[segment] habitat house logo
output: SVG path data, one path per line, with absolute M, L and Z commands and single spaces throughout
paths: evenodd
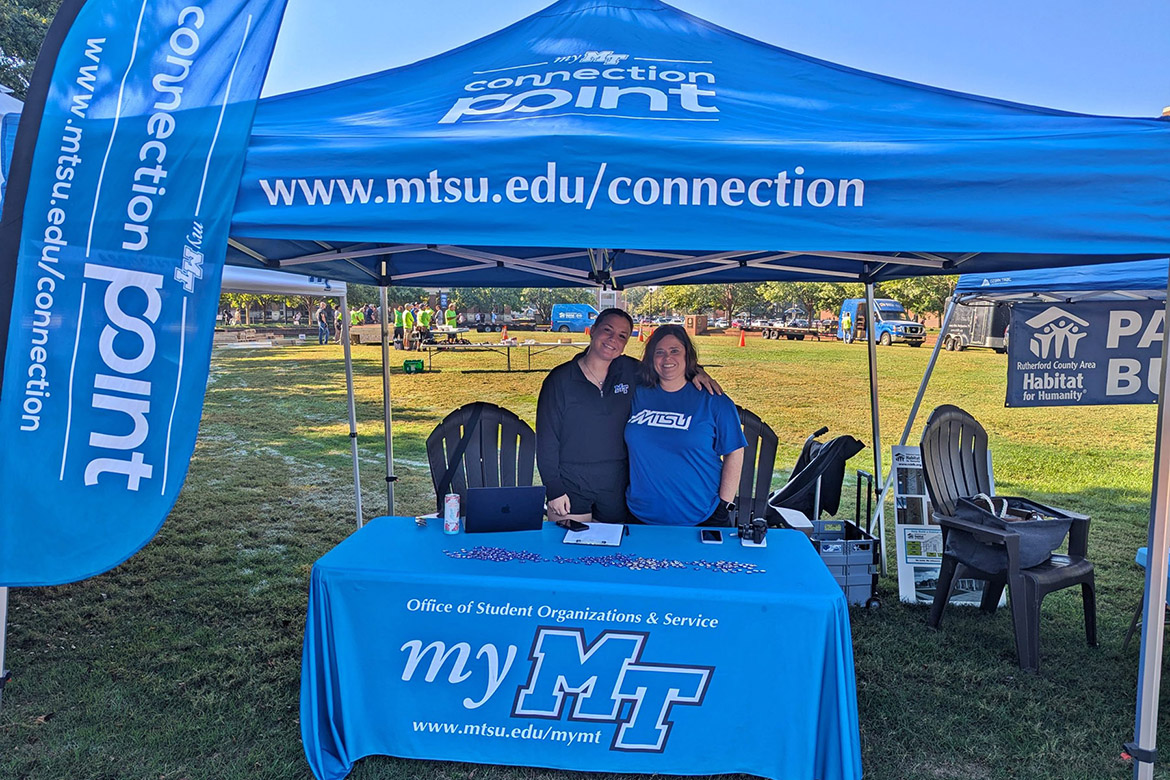
M 548 61 L 473 72 L 474 79 L 462 86 L 466 96 L 458 98 L 437 123 L 448 124 L 481 121 L 517 121 L 551 116 L 582 115 L 661 121 L 716 121 L 717 107 L 716 78 L 710 67 L 711 61 L 639 57 L 610 50 L 588 50 L 581 53 L 558 56 Z
M 1075 358 L 1078 344 L 1088 333 L 1083 329 L 1088 328 L 1088 322 L 1057 307 L 1050 307 L 1035 317 L 1024 321 L 1034 331 L 1029 342 L 1029 350 L 1035 356 L 1041 359 Z

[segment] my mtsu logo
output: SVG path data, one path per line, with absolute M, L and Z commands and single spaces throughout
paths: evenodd
M 555 58 L 554 63 L 595 63 L 607 65 L 616 65 L 629 58 L 629 54 L 615 54 L 612 50 L 598 51 L 591 50 L 579 55 L 568 55 Z
M 628 424 L 644 425 L 681 430 L 688 430 L 693 416 L 685 416 L 680 413 L 650 410 L 643 410 L 632 415 L 628 420 Z
M 1026 325 L 1034 330 L 1029 343 L 1029 348 L 1032 354 L 1041 359 L 1075 358 L 1079 341 L 1088 334 L 1081 329 L 1088 327 L 1088 322 L 1053 305 L 1037 316 L 1025 321 Z
M 630 387 L 628 384 L 624 383 L 614 384 L 613 391 L 614 394 L 628 394 Z
M 610 746 L 612 750 L 639 752 L 663 752 L 672 729 L 671 710 L 676 705 L 698 706 L 702 703 L 715 667 L 653 663 L 642 660 L 642 656 L 649 634 L 644 632 L 605 631 L 592 643 L 587 643 L 583 629 L 541 627 L 538 631 L 529 657 L 533 662 L 527 683 L 518 690 L 512 710 L 512 716 L 561 720 L 568 710 L 568 720 L 618 725 Z

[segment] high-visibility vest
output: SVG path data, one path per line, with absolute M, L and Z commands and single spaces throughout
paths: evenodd
M 395 327 L 403 327 L 403 311 L 397 308 L 394 312 L 394 323 Z

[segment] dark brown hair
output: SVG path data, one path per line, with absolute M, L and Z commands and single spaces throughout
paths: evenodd
M 687 381 L 692 381 L 698 372 L 698 363 L 697 352 L 685 329 L 678 325 L 669 324 L 657 327 L 646 344 L 639 371 L 639 377 L 642 384 L 656 388 L 659 384 L 659 379 L 653 365 L 653 357 L 655 349 L 661 340 L 668 336 L 673 336 L 679 340 L 684 347 L 685 355 L 685 377 Z
M 634 323 L 632 317 L 624 310 L 617 308 L 607 308 L 599 313 L 591 327 L 593 331 L 599 328 L 604 320 L 610 317 L 619 317 L 627 321 L 632 334 Z

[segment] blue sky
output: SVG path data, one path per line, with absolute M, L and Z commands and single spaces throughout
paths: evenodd
M 1021 102 L 1081 112 L 1154 117 L 1170 102 L 1170 3 L 1166 0 L 805 0 L 673 0 L 676 7 L 736 31 L 782 47 L 849 66 L 932 85 Z M 415 62 L 479 38 L 551 4 L 551 0 L 432 0 L 405 3 L 395 0 L 289 0 L 264 94 L 277 94 Z

